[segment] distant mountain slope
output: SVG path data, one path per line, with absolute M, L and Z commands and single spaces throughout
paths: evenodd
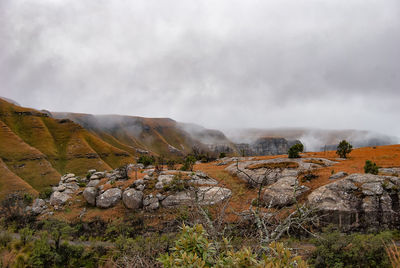
M 207 146 L 193 136 L 180 126 L 181 124 L 169 118 L 146 118 L 133 116 L 111 115 L 99 115 L 68 113 L 59 113 L 51 112 L 55 118 L 67 118 L 83 126 L 114 146 L 127 151 L 133 155 L 139 154 L 137 152 L 147 151 L 157 155 L 172 156 L 181 156 L 191 152 L 194 146 L 200 147 L 207 150 Z
M 344 139 L 348 140 L 355 148 L 360 147 L 387 145 L 396 144 L 400 142 L 398 138 L 369 131 L 357 130 L 337 130 L 319 129 L 297 128 L 278 128 L 276 129 L 238 129 L 226 131 L 228 137 L 235 142 L 245 142 L 250 143 L 261 137 L 281 137 L 290 140 L 300 140 L 305 146 L 307 151 L 323 151 L 325 147 L 328 150 L 334 150 L 339 142 Z
M 0 98 L 0 158 L 9 171 L 26 182 L 33 188 L 38 191 L 50 185 L 59 181 L 59 176 L 69 171 L 84 176 L 89 167 L 101 170 L 107 170 L 118 167 L 126 163 L 134 162 L 133 157 L 126 151 L 111 145 L 70 120 L 58 120 L 50 117 L 45 113 L 32 109 L 19 107 Z

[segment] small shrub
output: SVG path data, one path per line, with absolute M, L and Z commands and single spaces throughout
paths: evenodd
M 24 201 L 25 204 L 28 205 L 32 204 L 33 200 L 32 194 L 31 196 L 29 193 L 25 193 L 23 197 Z
M 172 159 L 167 161 L 167 166 L 168 170 L 175 170 L 176 168 L 176 161 Z
M 150 165 L 153 165 L 155 163 L 155 159 L 154 156 L 145 155 L 141 155 L 137 161 L 137 163 L 141 163 L 142 164 L 146 167 Z
M 52 189 L 51 187 L 47 187 L 43 189 L 39 194 L 39 198 L 44 199 L 49 199 L 52 193 Z
M 379 167 L 373 162 L 369 160 L 366 160 L 364 168 L 364 172 L 367 173 L 368 173 L 372 174 L 377 175 L 379 171 Z
M 219 158 L 222 158 L 226 157 L 226 153 L 224 152 L 222 152 L 219 154 Z
M 342 140 L 337 147 L 337 149 L 336 154 L 337 154 L 342 158 L 347 158 L 347 154 L 349 154 L 352 150 L 352 145 L 345 140 Z
M 193 156 L 190 155 L 185 158 L 183 166 L 181 168 L 182 171 L 193 171 L 193 167 L 196 161 L 196 158 Z
M 300 154 L 298 153 L 303 152 L 304 148 L 303 144 L 299 143 L 298 143 L 296 144 L 291 147 L 290 148 L 288 152 L 288 157 L 291 158 L 300 158 Z

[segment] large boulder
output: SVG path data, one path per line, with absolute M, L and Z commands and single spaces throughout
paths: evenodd
M 53 192 L 50 198 L 50 204 L 53 205 L 64 205 L 71 197 L 70 195 L 64 192 L 60 192 L 57 191 Z
M 125 206 L 130 209 L 137 209 L 141 207 L 142 207 L 143 201 L 143 192 L 135 190 L 136 189 L 127 189 L 129 190 L 125 190 L 122 196 L 122 199 Z
M 83 196 L 88 203 L 94 206 L 96 205 L 96 199 L 98 192 L 97 188 L 95 187 L 86 187 L 84 191 L 83 192 Z
M 263 200 L 267 206 L 277 207 L 281 207 L 288 206 L 294 204 L 299 196 L 305 192 L 309 190 L 309 188 L 303 185 L 299 185 L 298 181 L 296 177 L 286 177 L 279 180 L 266 188 L 263 195 Z
M 244 161 L 232 164 L 226 168 L 227 171 L 241 179 L 253 185 L 257 185 L 261 183 L 268 185 L 274 183 L 280 179 L 286 177 L 296 177 L 301 173 L 305 171 L 318 169 L 319 168 L 333 165 L 338 162 L 331 161 L 323 158 L 300 158 L 296 159 L 282 158 L 278 158 L 274 159 L 249 161 Z
M 116 188 L 112 188 L 105 191 L 105 192 L 96 197 L 96 206 L 100 208 L 109 208 L 114 206 L 121 200 L 122 192 L 120 189 Z
M 213 205 L 221 202 L 231 196 L 231 190 L 225 188 L 219 187 L 213 186 L 215 187 L 201 186 L 203 187 L 196 188 L 175 193 L 166 197 L 162 202 L 162 205 L 166 207 L 172 207 L 177 206 L 188 205 L 188 206 L 197 204 L 202 205 Z
M 363 228 L 375 228 L 400 227 L 400 197 L 399 193 L 400 185 L 400 178 L 392 176 L 383 176 L 368 174 L 352 174 L 343 179 L 323 186 L 313 191 L 308 197 L 308 204 L 317 209 L 324 215 L 323 220 L 327 223 L 335 223 L 346 229 Z

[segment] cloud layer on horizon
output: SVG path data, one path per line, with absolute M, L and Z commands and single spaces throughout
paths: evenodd
M 55 111 L 85 112 L 99 114 L 123 114 L 153 117 L 170 117 L 180 121 L 192 122 L 215 128 L 248 127 L 268 128 L 289 126 L 294 127 L 347 128 L 372 130 L 400 137 L 400 127 L 397 123 L 400 113 L 400 50 L 400 2 L 396 0 L 350 0 L 320 1 L 314 0 L 226 1 L 157 1 L 71 0 L 67 1 L 41 0 L 35 1 L 7 0 L 0 2 L 0 95 L 14 99 L 23 105 Z

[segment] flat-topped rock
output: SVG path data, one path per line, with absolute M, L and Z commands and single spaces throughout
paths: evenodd
M 279 207 L 283 207 L 291 205 L 295 203 L 298 197 L 310 189 L 304 185 L 299 185 L 298 181 L 296 177 L 285 177 L 270 185 L 265 189 L 263 196 L 263 200 L 266 206 Z
M 178 192 L 168 196 L 162 201 L 162 205 L 166 207 L 171 207 L 184 205 L 188 205 L 188 206 L 196 204 L 203 205 L 213 205 L 221 202 L 231 196 L 231 190 L 226 188 L 218 187 L 201 186 L 201 187 L 195 189 Z
M 400 185 L 400 178 L 392 176 L 384 176 L 368 174 L 351 174 L 345 178 L 323 186 L 313 191 L 308 197 L 308 203 L 319 210 L 323 213 L 326 222 L 331 223 L 336 223 L 346 228 L 377 228 L 396 227 L 400 226 L 400 197 L 399 193 Z

